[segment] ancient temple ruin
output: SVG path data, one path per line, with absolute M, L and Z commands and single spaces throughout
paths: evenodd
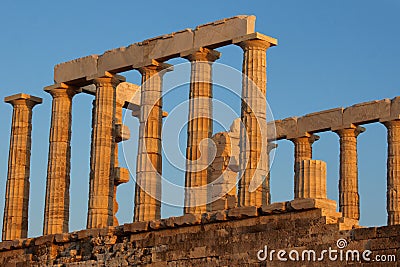
M 52 96 L 52 107 L 43 232 L 43 237 L 28 238 L 28 220 L 30 151 L 33 107 L 43 102 L 41 98 L 24 94 L 6 97 L 5 102 L 13 105 L 13 112 L 2 237 L 0 245 L 0 264 L 14 264 L 26 262 L 30 266 L 52 265 L 63 266 L 117 266 L 149 264 L 149 266 L 239 266 L 244 258 L 250 263 L 261 264 L 256 256 L 258 248 L 246 243 L 247 254 L 242 256 L 235 234 L 258 245 L 273 239 L 277 247 L 313 246 L 325 234 L 330 233 L 323 244 L 333 243 L 342 234 L 351 239 L 357 248 L 365 247 L 368 237 L 377 240 L 376 250 L 383 250 L 387 240 L 379 239 L 398 236 L 400 220 L 400 97 L 358 104 L 345 108 L 338 108 L 305 115 L 267 122 L 266 117 L 267 74 L 266 51 L 278 44 L 277 39 L 255 32 L 255 16 L 236 16 L 158 37 L 105 52 L 101 55 L 92 55 L 56 65 L 54 69 L 54 83 L 43 89 Z M 168 115 L 162 108 L 163 74 L 174 69 L 167 61 L 177 57 L 185 58 L 191 63 L 189 115 L 185 184 L 186 188 L 184 216 L 161 219 L 161 186 L 162 164 L 161 131 L 164 117 Z M 357 136 L 365 131 L 362 124 L 383 123 L 387 129 L 388 156 L 387 161 L 387 228 L 362 228 L 358 222 L 360 218 L 357 157 Z M 71 151 L 72 100 L 75 94 L 93 94 L 92 130 L 89 199 L 86 230 L 69 233 L 69 196 Z M 213 134 L 212 111 L 212 66 L 222 56 L 216 49 L 229 45 L 237 45 L 243 49 L 242 116 L 233 122 L 230 131 Z M 269 180 L 269 153 L 284 139 L 294 143 L 294 200 L 271 204 Z M 339 212 L 335 201 L 326 198 L 326 163 L 312 158 L 312 144 L 320 139 L 317 134 L 326 131 L 337 132 L 340 142 Z M 128 182 L 130 175 L 136 177 L 134 216 L 131 224 L 120 225 L 115 215 L 118 209 L 116 198 L 118 185 Z M 136 174 L 118 165 L 118 143 L 128 140 L 131 134 L 138 134 L 139 139 Z M 211 138 L 217 146 L 216 156 L 208 166 L 207 158 L 200 155 L 200 141 Z M 122 109 L 128 109 L 140 122 L 139 133 L 130 133 L 129 128 L 123 124 Z M 129 84 L 120 73 L 136 69 L 142 76 L 142 85 Z M 389 247 L 398 253 L 400 244 L 397 240 Z M 299 229 L 308 232 L 306 236 L 293 232 Z M 186 245 L 178 245 L 178 239 L 186 239 Z M 250 189 L 254 180 L 259 181 L 256 188 Z M 282 246 L 279 239 L 292 240 Z M 215 236 L 215 242 L 206 241 Z M 219 179 L 217 184 L 206 186 Z

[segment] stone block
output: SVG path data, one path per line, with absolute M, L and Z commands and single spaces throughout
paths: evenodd
M 228 210 L 228 217 L 230 218 L 237 219 L 249 217 L 253 217 L 258 216 L 258 208 L 255 206 L 247 206 L 243 207 L 239 207 L 232 209 Z
M 143 47 L 137 44 L 133 44 L 126 47 L 122 47 L 110 50 L 107 51 L 98 58 L 98 72 L 105 72 L 107 71 L 112 73 L 125 72 L 123 71 L 133 70 L 134 66 L 138 66 L 142 64 L 144 60 L 143 59 L 144 50 Z
M 54 67 L 54 79 L 55 83 L 66 83 L 71 84 L 78 83 L 79 85 L 90 84 L 86 81 L 86 77 L 92 76 L 98 73 L 97 65 L 98 61 L 98 55 L 92 55 L 80 58 L 59 64 Z
M 193 225 L 201 223 L 201 215 L 199 214 L 185 214 L 185 215 L 177 217 L 175 217 L 174 222 L 175 226 L 182 226 Z
M 115 137 L 117 142 L 126 141 L 130 139 L 130 131 L 129 127 L 123 124 L 116 124 L 115 127 Z
M 70 241 L 70 234 L 68 233 L 63 233 L 59 234 L 55 234 L 55 242 L 58 243 L 65 243 Z
M 343 124 L 342 128 L 350 127 L 354 124 L 363 124 L 367 123 L 376 122 L 383 118 L 387 118 L 391 116 L 390 115 L 391 102 L 389 99 L 379 100 L 357 104 L 352 106 L 345 109 L 343 113 Z
M 400 236 L 400 225 L 392 225 L 388 226 L 378 227 L 376 230 L 376 234 L 378 238 L 385 237 L 393 237 Z
M 148 230 L 149 226 L 149 222 L 145 221 L 141 222 L 136 222 L 128 224 L 124 224 L 124 232 L 134 233 L 139 232 L 143 232 Z
M 35 239 L 35 245 L 38 246 L 45 244 L 49 244 L 53 243 L 53 242 L 55 239 L 55 235 L 44 235 L 46 236 L 42 236 Z
M 299 210 L 320 209 L 326 209 L 331 210 L 336 212 L 337 205 L 336 201 L 327 199 L 318 199 L 306 198 L 300 199 L 296 199 L 289 202 L 290 208 L 294 210 Z
M 221 20 L 197 26 L 194 30 L 194 41 L 193 48 L 207 47 L 208 48 L 214 48 L 232 43 L 232 40 L 239 37 L 250 34 L 255 32 L 255 16 L 235 16 L 237 17 L 228 18 Z
M 126 168 L 120 167 L 116 167 L 114 171 L 115 171 L 115 182 L 118 186 L 120 184 L 129 182 L 130 176 L 129 170 Z
M 270 141 L 293 138 L 298 136 L 298 118 L 296 117 L 291 117 L 283 120 L 277 120 L 273 122 L 269 122 L 267 128 L 268 135 L 267 136 L 268 140 Z
M 351 235 L 353 240 L 369 240 L 377 237 L 377 234 L 376 227 L 373 227 L 369 228 L 363 228 L 355 229 L 351 231 Z
M 343 108 L 337 108 L 314 113 L 308 114 L 302 117 L 298 118 L 298 128 L 299 134 L 303 134 L 310 133 L 326 131 L 333 129 L 336 129 L 342 126 L 343 122 Z
M 288 202 L 277 202 L 269 205 L 263 205 L 261 208 L 261 212 L 264 214 L 268 214 L 281 213 L 286 211 L 286 208 L 288 204 Z
M 390 119 L 392 120 L 396 119 L 400 119 L 400 97 L 396 97 L 391 100 L 390 115 Z

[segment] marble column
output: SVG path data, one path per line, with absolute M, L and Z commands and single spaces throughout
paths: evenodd
M 263 182 L 263 202 L 262 200 L 263 205 L 270 205 L 271 203 L 270 183 L 270 171 L 269 171 L 268 171 L 266 179 Z M 268 168 L 270 165 L 270 154 L 272 150 L 277 148 L 278 146 L 278 144 L 272 142 L 268 142 L 267 148 L 268 158 Z M 269 168 L 267 169 L 269 170 Z
M 120 82 L 124 80 L 123 77 L 109 74 L 109 75 L 93 79 L 93 81 L 96 86 L 95 105 L 95 115 L 93 119 L 92 145 L 91 160 L 91 169 L 89 193 L 89 202 L 87 224 L 87 228 L 101 228 L 113 225 L 114 172 L 115 148 L 115 137 L 114 133 L 115 125 L 116 103 L 116 87 Z
M 35 105 L 42 103 L 42 99 L 37 97 L 32 96 L 25 94 L 19 94 L 7 97 L 3 101 L 12 105 L 13 109 L 10 143 L 7 180 L 6 185 L 5 203 L 3 220 L 2 239 L 3 241 L 23 238 L 27 238 L 28 226 L 28 215 L 29 197 L 30 181 L 29 183 L 30 173 L 31 141 L 32 119 L 32 110 Z
M 262 184 L 267 175 L 268 171 L 267 137 L 266 114 L 266 85 L 267 81 L 266 68 L 266 51 L 272 44 L 266 40 L 258 39 L 241 41 L 239 45 L 244 51 L 242 71 L 243 73 L 241 119 L 244 127 L 241 127 L 240 140 L 240 165 L 238 202 L 239 206 L 261 206 L 263 201 L 262 193 L 263 189 Z
M 339 211 L 342 212 L 343 217 L 359 220 L 360 214 L 359 202 L 358 183 L 358 171 L 357 148 L 357 136 L 361 133 L 365 131 L 365 128 L 358 126 L 359 127 L 354 126 L 354 127 L 342 129 L 336 131 L 340 138 L 340 167 L 339 190 Z
M 327 199 L 326 174 L 326 162 L 319 160 L 301 160 L 299 167 L 299 185 L 298 183 L 299 191 L 299 198 Z
M 387 211 L 388 217 L 387 221 L 388 225 L 393 225 L 400 224 L 400 120 L 392 120 L 384 123 L 387 129 L 388 154 L 387 159 Z
M 141 94 L 139 138 L 137 165 L 137 170 L 135 196 L 135 202 L 134 221 L 146 221 L 160 219 L 161 215 L 161 186 L 162 164 L 161 132 L 162 128 L 162 78 L 166 68 L 170 68 L 170 65 L 154 61 L 152 65 L 146 66 L 139 69 L 142 76 Z
M 319 140 L 319 136 L 311 134 L 307 134 L 309 135 L 298 137 L 290 140 L 294 143 L 295 148 L 294 151 L 294 198 L 296 199 L 300 197 L 299 184 L 300 162 L 303 160 L 311 160 L 312 158 L 312 145 L 315 141 Z
M 70 186 L 70 164 L 71 150 L 70 143 L 71 139 L 72 99 L 78 90 L 65 84 L 57 84 L 45 88 L 45 91 L 51 94 L 52 98 L 52 112 L 50 133 L 49 140 L 49 151 L 47 175 L 46 192 L 44 216 L 43 235 L 61 233 L 65 233 L 69 231 L 69 212 L 70 196 L 69 192 Z
M 191 62 L 191 75 L 189 99 L 189 106 L 188 127 L 187 132 L 188 134 L 186 156 L 187 160 L 186 164 L 185 187 L 185 202 L 184 213 L 202 214 L 206 212 L 207 194 L 207 181 L 209 161 L 208 154 L 208 139 L 211 138 L 213 131 L 212 86 L 212 63 L 220 57 L 220 53 L 214 50 L 202 48 L 185 57 Z

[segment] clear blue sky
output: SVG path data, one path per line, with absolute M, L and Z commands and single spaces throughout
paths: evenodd
M 252 14 L 257 16 L 256 28 L 259 32 L 278 38 L 280 45 L 268 51 L 268 100 L 275 118 L 279 119 L 336 107 L 345 107 L 360 102 L 393 97 L 400 95 L 400 52 L 399 48 L 400 2 L 396 0 L 352 0 L 322 1 L 318 0 L 236 1 L 204 0 L 200 2 L 180 1 L 122 1 L 112 2 L 88 0 L 84 1 L 38 1 L 4 0 L 0 8 L 0 74 L 0 98 L 23 91 L 44 98 L 44 103 L 34 109 L 29 235 L 34 236 L 40 235 L 42 230 L 51 102 L 51 97 L 42 91 L 43 87 L 52 84 L 53 68 L 55 64 L 90 54 L 100 54 L 106 50 L 126 45 L 149 38 L 240 14 Z M 384 225 L 386 221 L 386 129 L 380 124 L 366 125 L 367 131 L 359 137 L 359 171 L 362 225 Z M 88 187 L 91 113 L 91 96 L 79 95 L 74 99 L 71 188 L 71 231 L 84 228 L 86 223 Z M 293 145 L 287 141 L 281 141 L 273 164 L 271 177 L 273 201 L 290 200 L 293 196 Z M 326 161 L 328 165 L 328 197 L 337 200 L 338 166 L 339 153 L 338 138 L 335 133 L 324 133 L 314 147 L 314 158 Z M 0 199 L 1 221 L 4 200 L 12 107 L 5 103 L 0 105 Z M 133 212 L 133 182 L 121 186 L 119 193 L 120 211 L 118 215 L 120 223 L 132 222 Z M 219 62 L 240 70 L 242 54 L 240 48 L 232 46 L 220 49 L 223 55 Z M 169 207 L 163 207 L 163 216 L 179 215 L 182 211 Z M 125 74 L 129 81 L 138 83 L 140 76 L 136 71 Z M 173 108 L 176 98 L 170 96 L 165 105 L 167 110 Z M 132 129 L 132 142 L 137 142 L 137 131 Z M 176 179 L 184 180 L 182 172 Z

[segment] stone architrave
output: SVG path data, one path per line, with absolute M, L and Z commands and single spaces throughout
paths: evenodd
M 7 97 L 3 101 L 12 105 L 13 109 L 10 143 L 7 180 L 6 185 L 5 203 L 3 220 L 2 239 L 3 241 L 23 238 L 27 238 L 28 226 L 28 213 L 29 199 L 30 181 L 29 183 L 30 173 L 31 141 L 32 121 L 32 111 L 34 106 L 42 103 L 42 99 L 37 97 L 32 96 L 25 94 L 19 94 Z

